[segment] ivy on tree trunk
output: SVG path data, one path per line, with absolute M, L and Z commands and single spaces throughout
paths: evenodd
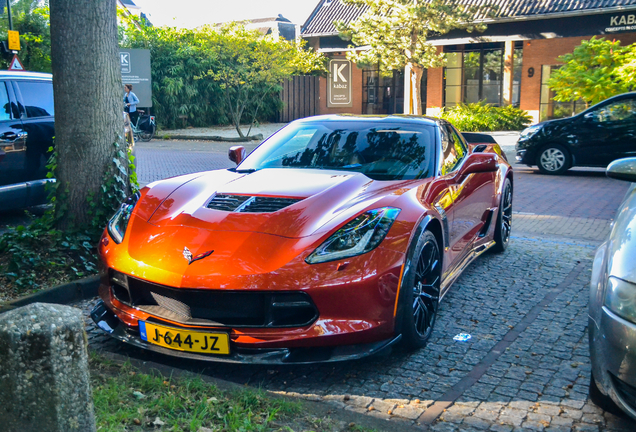
M 95 213 L 111 212 L 100 207 L 109 197 L 111 202 L 124 199 L 130 191 L 127 156 L 123 137 L 123 90 L 118 56 L 116 0 L 50 0 L 50 6 L 52 71 L 55 102 L 55 144 L 57 153 L 55 214 L 58 228 L 67 230 L 83 227 L 91 223 Z

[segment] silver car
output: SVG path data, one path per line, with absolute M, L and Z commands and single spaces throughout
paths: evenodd
M 608 239 L 597 250 L 593 266 L 590 289 L 589 316 L 589 332 L 592 373 L 590 385 L 590 400 L 607 411 L 619 414 L 619 408 L 636 420 L 636 158 L 626 158 L 614 161 L 607 167 L 607 175 L 613 178 L 633 182 L 624 200 L 619 208 Z

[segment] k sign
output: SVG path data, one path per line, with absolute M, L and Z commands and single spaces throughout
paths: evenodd
M 146 49 L 134 49 L 120 48 L 119 53 L 120 65 L 123 84 L 132 84 L 134 93 L 140 99 L 139 107 L 152 107 L 152 87 L 151 74 L 150 51 Z
M 329 64 L 329 79 L 328 87 L 329 91 L 328 100 L 328 107 L 352 107 L 351 72 L 352 66 L 350 60 L 331 60 Z

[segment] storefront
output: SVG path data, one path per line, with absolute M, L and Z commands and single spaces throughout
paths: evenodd
M 460 103 L 483 102 L 499 106 L 512 105 L 525 110 L 532 116 L 535 122 L 572 115 L 585 108 L 584 103 L 558 103 L 553 100 L 553 94 L 547 85 L 551 73 L 559 66 L 558 57 L 571 51 L 585 39 L 594 36 L 620 40 L 624 46 L 636 42 L 636 0 L 592 0 L 584 2 L 557 0 L 538 2 L 494 0 L 499 6 L 498 17 L 488 23 L 487 29 L 482 33 L 468 33 L 464 31 L 453 31 L 430 42 L 447 54 L 447 65 L 443 68 L 429 69 L 422 80 L 422 102 L 427 114 L 434 115 L 445 107 L 451 107 Z M 330 105 L 326 94 L 329 86 L 333 85 L 333 73 L 321 80 L 320 113 L 350 112 L 356 114 L 386 114 L 402 112 L 404 93 L 402 70 L 383 74 L 376 68 L 359 68 L 351 63 L 351 101 L 348 107 Z M 322 0 L 304 25 L 302 35 L 312 47 L 335 59 L 345 60 L 349 44 L 338 37 L 333 22 L 339 20 L 352 21 L 362 13 L 357 7 L 343 4 L 338 0 Z

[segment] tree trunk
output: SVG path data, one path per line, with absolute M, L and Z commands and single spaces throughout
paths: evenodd
M 118 54 L 116 0 L 50 0 L 51 48 L 55 110 L 56 148 L 58 153 L 56 174 L 57 182 L 56 214 L 59 228 L 64 229 L 85 226 L 90 220 L 90 207 L 87 198 L 91 197 L 99 203 L 100 187 L 108 174 L 114 173 L 115 141 L 125 154 L 126 145 L 123 139 L 123 91 Z M 127 159 L 120 157 L 120 161 L 127 171 Z M 129 189 L 127 178 L 123 187 Z
M 423 108 L 421 102 L 421 81 L 423 74 L 423 68 L 420 66 L 408 63 L 405 68 L 404 79 L 404 114 L 419 115 L 423 115 Z

